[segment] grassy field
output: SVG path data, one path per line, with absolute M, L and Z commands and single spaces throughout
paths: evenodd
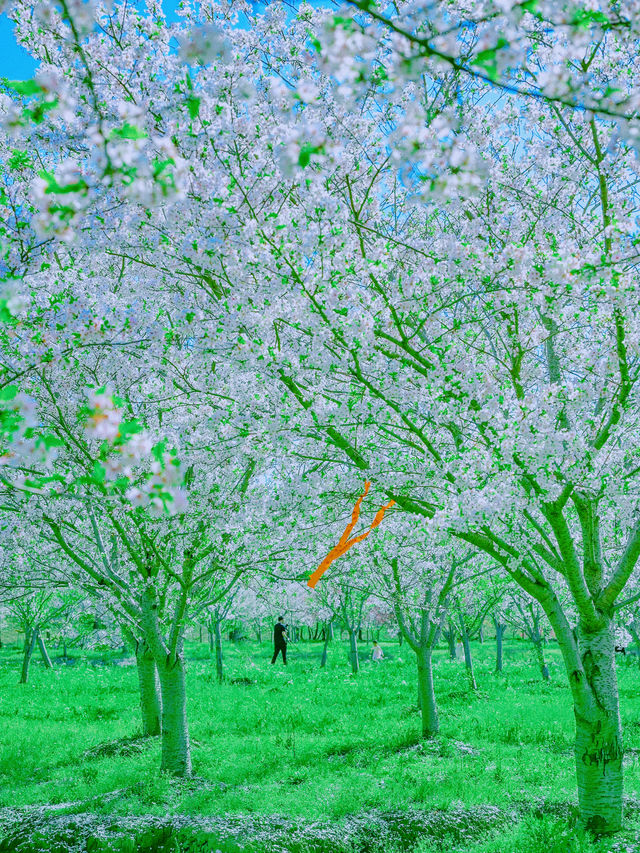
M 398 848 L 422 853 L 443 849 L 485 853 L 516 851 L 640 851 L 640 671 L 634 660 L 621 662 L 619 674 L 625 745 L 627 807 L 625 833 L 614 842 L 592 842 L 570 829 L 575 793 L 570 699 L 557 647 L 547 648 L 552 681 L 543 684 L 526 642 L 506 642 L 504 674 L 493 674 L 494 643 L 474 644 L 479 691 L 470 693 L 462 664 L 449 661 L 443 649 L 436 654 L 435 676 L 442 731 L 438 740 L 420 743 L 413 652 L 394 643 L 382 643 L 387 659 L 377 667 L 365 661 L 357 678 L 349 675 L 346 643 L 334 641 L 326 670 L 319 670 L 320 644 L 300 643 L 290 648 L 289 667 L 269 665 L 270 647 L 253 643 L 225 644 L 226 684 L 218 685 L 207 646 L 191 643 L 188 649 L 189 712 L 195 779 L 182 782 L 159 776 L 159 740 L 130 739 L 139 731 L 136 667 L 117 665 L 117 657 L 94 653 L 48 671 L 34 661 L 29 685 L 18 685 L 20 649 L 5 646 L 0 661 L 0 806 L 8 813 L 17 807 L 67 803 L 60 812 L 126 816 L 144 815 L 251 816 L 276 815 L 310 824 L 399 812 L 451 816 L 451 820 L 470 824 L 451 847 L 435 835 L 406 840 Z

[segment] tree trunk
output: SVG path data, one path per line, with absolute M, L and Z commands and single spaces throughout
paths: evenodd
M 480 644 L 484 644 L 484 626 L 481 622 L 479 628 L 478 633 L 478 637 Z
M 585 673 L 575 671 L 570 678 L 584 680 L 583 698 L 573 702 L 576 724 L 575 753 L 581 824 L 598 835 L 620 831 L 622 821 L 623 745 L 615 662 L 615 629 L 610 623 L 599 631 L 590 634 L 578 627 L 578 650 Z
M 220 624 L 220 619 L 215 619 L 213 623 L 215 642 L 216 668 L 216 673 L 218 682 L 221 683 L 224 679 L 222 646 Z
M 638 666 L 640 667 L 640 634 L 636 628 L 636 621 L 634 618 L 634 622 L 629 628 L 630 632 L 634 641 L 636 649 L 637 661 Z
M 419 706 L 421 711 L 422 733 L 423 738 L 431 738 L 439 732 L 439 722 L 433 682 L 432 661 L 432 650 L 421 646 L 416 650 L 417 662 Z
M 192 771 L 186 707 L 186 691 L 184 663 L 182 657 L 178 656 L 172 666 L 170 664 L 159 667 L 159 672 L 162 696 L 162 747 L 161 770 L 179 777 L 190 776 Z
M 158 736 L 161 732 L 161 720 L 162 710 L 157 669 L 155 661 L 151 652 L 146 643 L 142 642 L 136 645 L 136 658 L 143 732 L 144 736 Z
M 350 659 L 353 675 L 357 674 L 359 670 L 357 631 L 349 629 L 350 645 Z
M 211 620 L 208 626 L 208 637 L 209 649 L 210 653 L 213 653 L 215 648 L 214 641 L 214 634 L 211 622 Z
M 31 658 L 36 644 L 39 633 L 37 627 L 30 630 L 26 629 L 21 675 L 19 683 L 26 684 L 28 681 L 29 670 Z
M 259 622 L 257 625 L 256 631 L 257 635 L 257 640 L 259 644 L 262 644 L 262 624 Z
M 403 638 L 404 640 L 401 630 L 398 635 L 398 643 L 400 647 L 401 647 L 403 643 Z
M 199 625 L 199 642 L 202 643 L 203 641 L 203 634 L 202 625 Z
M 447 641 L 450 659 L 454 661 L 457 660 L 456 641 L 456 632 L 454 627 L 450 625 L 448 630 L 443 630 L 443 633 Z
M 464 630 L 463 635 L 463 644 L 465 664 L 469 680 L 470 686 L 473 691 L 477 690 L 477 685 L 474 673 L 473 664 L 468 633 Z
M 54 667 L 52 663 L 45 644 L 44 638 L 38 633 L 37 643 L 46 669 L 50 669 Z
M 322 654 L 321 658 L 320 667 L 323 668 L 326 666 L 328 654 L 328 645 L 331 637 L 332 631 L 330 630 L 331 626 L 331 622 L 329 626 L 325 633 L 325 637 L 324 641 Z
M 543 680 L 548 681 L 550 680 L 549 670 L 545 658 L 542 643 L 542 638 L 539 638 L 537 642 L 534 643 L 535 652 L 538 665 Z
M 334 626 L 332 620 L 329 624 L 328 628 L 329 632 L 329 639 L 332 640 L 334 639 Z
M 505 625 L 498 620 L 494 619 L 494 623 L 496 638 L 496 663 L 495 672 L 498 673 L 503 671 L 503 638 L 505 629 Z

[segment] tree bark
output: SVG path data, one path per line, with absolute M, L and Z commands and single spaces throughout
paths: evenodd
M 224 679 L 223 662 L 222 645 L 220 625 L 220 618 L 215 618 L 213 622 L 213 629 L 215 640 L 216 672 L 218 682 L 222 683 Z
M 548 681 L 550 680 L 550 674 L 544 655 L 542 643 L 542 638 L 538 638 L 540 639 L 534 643 L 535 652 L 538 665 L 543 680 Z
M 45 644 L 44 638 L 38 633 L 37 641 L 38 645 L 45 667 L 45 668 L 50 669 L 54 667 L 52 663 Z
M 358 644 L 357 637 L 357 633 L 355 630 L 349 629 L 350 645 L 350 659 L 353 675 L 357 674 L 359 671 Z
M 433 682 L 432 661 L 432 650 L 421 645 L 416 651 L 417 663 L 419 704 L 421 712 L 422 734 L 423 738 L 433 738 L 439 731 L 439 722 Z
M 462 635 L 463 639 L 463 644 L 465 664 L 469 680 L 470 686 L 473 691 L 477 690 L 477 685 L 474 673 L 473 664 L 468 633 L 465 630 Z
M 448 629 L 442 631 L 447 641 L 450 659 L 454 661 L 457 660 L 456 641 L 456 632 L 454 627 L 450 624 Z
M 634 622 L 629 626 L 629 630 L 631 634 L 635 644 L 636 649 L 637 661 L 638 666 L 640 667 L 640 626 L 636 627 L 638 624 L 637 620 L 634 616 Z
M 178 656 L 173 664 L 159 667 L 159 673 L 162 696 L 162 747 L 161 770 L 179 777 L 190 776 L 192 770 L 186 708 L 186 691 L 184 663 L 182 657 Z
M 583 672 L 575 671 L 570 677 L 584 682 L 578 701 L 573 700 L 576 723 L 575 754 L 581 823 L 589 830 L 597 834 L 607 834 L 619 831 L 622 823 L 623 747 L 617 681 L 615 667 L 615 629 L 610 621 L 605 627 L 592 634 L 578 626 L 578 652 L 583 665 Z
M 136 659 L 140 698 L 143 734 L 147 736 L 158 736 L 161 732 L 162 709 L 157 668 L 152 654 L 146 643 L 142 642 L 136 645 Z
M 503 639 L 505 628 L 506 626 L 498 620 L 494 619 L 494 623 L 496 638 L 496 663 L 495 672 L 498 673 L 503 671 Z
M 320 667 L 323 668 L 326 666 L 328 655 L 328 646 L 331 636 L 331 630 L 325 630 L 325 636 L 320 664 Z
M 39 632 L 37 627 L 30 630 L 26 628 L 25 635 L 25 639 L 21 675 L 19 683 L 24 684 L 28 683 L 29 670 L 31 658 L 36 644 Z

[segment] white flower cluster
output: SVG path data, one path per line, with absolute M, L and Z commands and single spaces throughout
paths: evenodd
M 121 427 L 123 423 L 123 412 L 109 390 L 88 391 L 88 401 L 92 411 L 85 424 L 87 436 L 111 443 L 114 455 L 105 461 L 105 479 L 112 482 L 124 477 L 133 483 L 124 495 L 133 507 L 148 507 L 153 514 L 159 516 L 168 513 L 172 515 L 185 511 L 187 503 L 185 490 L 181 488 L 184 477 L 183 468 L 171 453 L 165 452 L 153 459 L 148 466 L 148 470 L 140 473 L 139 467 L 154 451 L 152 440 L 145 430 L 133 433 L 123 443 L 115 443 L 121 436 Z
M 2 427 L 2 441 L 5 446 L 0 454 L 0 466 L 32 469 L 36 467 L 50 468 L 56 457 L 58 449 L 54 443 L 44 440 L 42 436 L 33 432 L 39 425 L 35 399 L 20 391 L 11 399 L 5 399 L 0 404 L 0 423 Z M 25 488 L 26 478 L 22 473 L 14 485 Z
M 179 58 L 186 63 L 198 63 L 204 65 L 219 60 L 223 62 L 228 62 L 232 56 L 230 44 L 218 27 L 212 24 L 207 24 L 200 26 L 194 27 L 179 39 Z
M 37 235 L 42 239 L 47 239 L 54 235 L 65 242 L 71 242 L 76 233 L 76 228 L 81 214 L 88 204 L 88 187 L 76 162 L 69 160 L 61 164 L 53 175 L 43 173 L 33 181 L 32 196 L 37 211 L 32 220 L 32 225 Z

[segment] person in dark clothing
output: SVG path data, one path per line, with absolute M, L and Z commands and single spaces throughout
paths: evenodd
M 278 619 L 277 623 L 274 628 L 274 653 L 271 662 L 274 665 L 279 653 L 282 653 L 283 664 L 286 665 L 287 661 L 286 656 L 287 640 L 286 627 L 284 624 L 284 619 L 281 615 Z

